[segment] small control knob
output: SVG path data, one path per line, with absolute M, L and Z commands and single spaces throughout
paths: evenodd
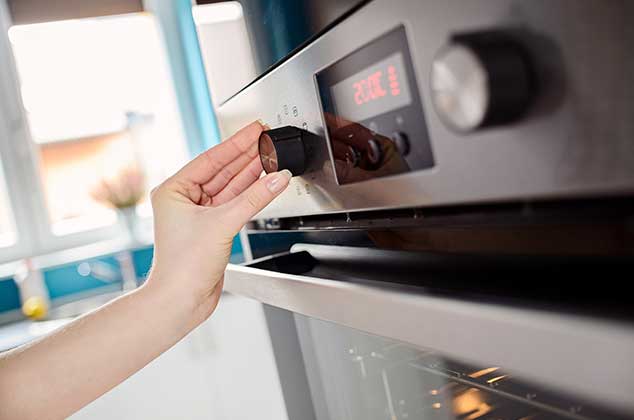
M 403 156 L 407 156 L 410 151 L 410 145 L 408 137 L 404 132 L 400 131 L 396 131 L 390 136 L 395 145 L 399 153 Z
M 303 174 L 306 169 L 306 148 L 304 143 L 309 132 L 292 126 L 285 126 L 279 128 L 263 131 L 260 136 L 259 141 L 259 154 L 263 168 L 266 173 L 274 172 L 286 169 L 290 170 L 294 176 Z
M 379 166 L 383 159 L 383 149 L 380 142 L 375 139 L 371 139 L 367 141 L 367 157 L 370 164 L 373 167 Z
M 521 117 L 530 104 L 535 92 L 533 72 L 526 52 L 523 47 L 504 33 L 495 31 L 455 35 L 451 39 L 450 44 L 440 51 L 434 60 L 431 73 L 431 86 L 434 105 L 439 116 L 447 125 L 459 131 L 468 132 L 484 127 L 498 125 L 511 122 Z

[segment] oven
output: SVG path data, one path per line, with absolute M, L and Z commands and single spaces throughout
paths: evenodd
M 259 140 L 264 170 L 290 169 L 294 175 L 288 189 L 250 222 L 240 235 L 247 263 L 229 266 L 224 277 L 226 291 L 262 303 L 288 419 L 625 419 L 634 415 L 634 329 L 628 281 L 633 266 L 634 160 L 634 84 L 628 82 L 634 72 L 633 3 L 626 1 L 460 1 L 386 0 L 331 2 L 242 1 L 260 74 L 216 109 L 224 136 L 259 118 L 271 128 Z

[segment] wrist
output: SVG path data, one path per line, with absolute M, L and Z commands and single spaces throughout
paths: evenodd
M 172 319 L 179 320 L 182 327 L 188 331 L 194 328 L 208 318 L 210 312 L 200 294 L 185 285 L 167 274 L 153 268 L 144 284 L 138 289 L 150 307 L 165 314 L 167 313 Z

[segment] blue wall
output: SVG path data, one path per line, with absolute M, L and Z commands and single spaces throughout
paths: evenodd
M 14 281 L 10 278 L 6 278 L 4 279 L 0 279 L 0 312 L 12 310 L 20 308 L 20 303 L 19 292 L 17 286 Z
M 90 275 L 84 276 L 79 274 L 78 267 L 83 261 L 78 261 L 73 263 L 48 268 L 43 270 L 44 278 L 52 304 L 55 305 L 55 301 L 61 298 L 67 298 L 73 295 L 103 287 L 108 284 Z M 18 288 L 12 278 L 0 279 L 0 312 L 18 309 L 20 308 L 20 300 Z M 132 251 L 134 268 L 139 281 L 143 281 L 151 267 L 153 252 L 153 246 Z M 90 262 L 98 262 L 109 265 L 120 275 L 120 267 L 114 255 L 109 255 L 85 261 Z M 120 287 L 122 281 L 120 276 L 118 281 L 111 283 Z
M 144 5 L 157 17 L 161 28 L 180 110 L 181 119 L 191 154 L 195 155 L 220 142 L 219 132 L 212 103 L 192 12 L 192 3 L 188 0 L 176 0 L 172 1 L 156 0 L 145 0 Z
M 79 263 L 73 263 L 51 268 L 44 270 L 44 280 L 48 290 L 50 298 L 54 305 L 55 300 L 70 295 L 105 286 L 108 284 L 91 275 L 83 276 L 79 274 L 78 269 Z M 119 275 L 119 280 L 112 283 L 121 284 L 121 280 L 119 266 L 115 257 L 110 256 L 88 260 L 90 262 L 97 262 L 111 266 Z

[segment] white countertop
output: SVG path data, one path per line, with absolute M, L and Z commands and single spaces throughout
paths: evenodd
M 0 327 L 0 352 L 2 352 L 21 345 L 47 334 L 65 325 L 75 318 L 65 318 L 36 322 L 28 320 L 10 324 Z

